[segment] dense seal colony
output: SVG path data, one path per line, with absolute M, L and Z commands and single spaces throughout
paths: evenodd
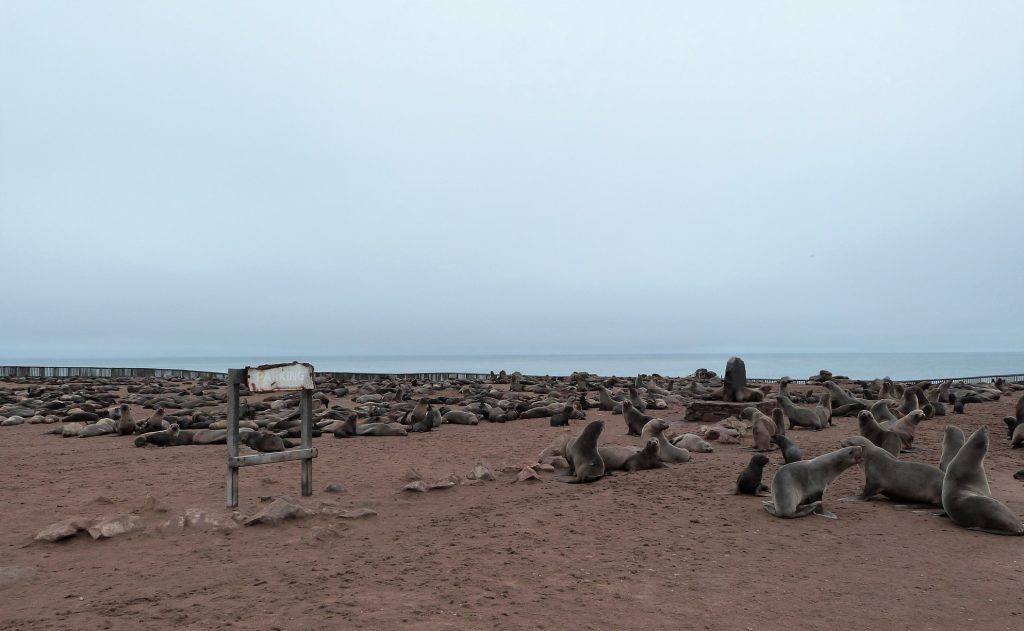
M 763 508 L 775 517 L 836 516 L 824 506 L 829 483 L 848 469 L 859 468 L 865 480 L 862 494 L 842 501 L 869 501 L 880 495 L 902 506 L 929 507 L 961 527 L 997 534 L 1023 535 L 1024 524 L 1007 506 L 991 496 L 983 462 L 992 438 L 985 426 L 968 437 L 954 424 L 947 425 L 934 465 L 902 461 L 901 454 L 919 449 L 914 440 L 919 424 L 962 413 L 967 405 L 1019 395 L 1013 415 L 1005 417 L 1006 439 L 1013 448 L 1024 447 L 1024 385 L 997 380 L 983 385 L 955 382 L 903 384 L 886 378 L 859 382 L 823 371 L 800 384 L 786 377 L 773 386 L 748 384 L 742 359 L 730 359 L 723 377 L 702 369 L 690 377 L 671 379 L 655 375 L 624 379 L 577 373 L 565 378 L 533 378 L 502 372 L 482 380 L 423 381 L 396 377 L 352 382 L 318 374 L 313 398 L 314 438 L 398 437 L 441 430 L 447 424 L 474 425 L 541 419 L 567 430 L 539 453 L 538 465 L 565 471 L 555 479 L 570 483 L 599 483 L 602 478 L 641 470 L 699 466 L 700 457 L 714 457 L 714 443 L 736 445 L 749 436 L 754 453 L 734 484 L 737 495 L 767 496 Z M 227 395 L 223 380 L 211 379 L 192 382 L 138 378 L 20 379 L 9 379 L 16 387 L 0 389 L 0 426 L 35 424 L 52 426 L 46 433 L 68 438 L 106 438 L 145 448 L 226 444 Z M 299 393 L 280 393 L 257 397 L 242 388 L 240 441 L 258 452 L 278 452 L 297 446 L 300 429 Z M 834 431 L 836 450 L 806 459 L 799 446 L 799 431 Z M 588 409 L 621 414 L 622 421 L 587 420 Z M 687 419 L 665 419 L 658 415 L 669 408 L 687 408 Z M 762 480 L 764 468 L 775 458 L 780 465 L 771 481 Z M 696 422 L 691 432 L 673 431 L 683 421 Z

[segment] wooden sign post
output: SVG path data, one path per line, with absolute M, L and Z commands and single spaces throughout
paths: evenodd
M 233 508 L 238 506 L 238 476 L 240 467 L 296 460 L 301 460 L 301 492 L 304 497 L 312 494 L 312 462 L 318 451 L 312 447 L 312 400 L 314 367 L 307 363 L 294 362 L 286 364 L 265 365 L 254 368 L 228 370 L 227 451 L 227 507 Z M 265 453 L 243 456 L 239 456 L 239 388 L 243 382 L 251 393 L 300 390 L 301 448 L 272 453 Z

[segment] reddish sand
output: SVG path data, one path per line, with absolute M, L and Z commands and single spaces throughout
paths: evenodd
M 758 498 L 727 495 L 752 452 L 727 444 L 670 469 L 617 475 L 589 485 L 562 485 L 543 472 L 543 482 L 512 483 L 519 465 L 530 462 L 560 430 L 541 419 L 470 427 L 445 425 L 438 431 L 399 438 L 318 439 L 314 496 L 299 500 L 308 506 L 370 507 L 380 515 L 354 521 L 321 515 L 273 526 L 244 527 L 228 533 L 156 529 L 164 515 L 142 512 L 147 529 L 97 542 L 83 533 L 60 544 L 32 543 L 33 534 L 50 523 L 77 515 L 91 517 L 137 511 L 150 494 L 175 513 L 193 506 L 224 514 L 225 446 L 135 449 L 130 438 L 65 439 L 43 434 L 49 425 L 0 427 L 0 465 L 3 477 L 0 570 L 0 629 L 473 629 L 837 629 L 1020 629 L 1024 624 L 1024 539 L 967 532 L 943 518 L 894 509 L 888 502 L 846 503 L 838 499 L 859 492 L 862 476 L 858 469 L 847 470 L 825 495 L 826 506 L 840 517 L 785 520 L 769 517 Z M 1024 485 L 1011 476 L 1024 466 L 1024 450 L 1010 450 L 1001 418 L 1012 411 L 1017 395 L 995 403 L 968 405 L 968 414 L 923 422 L 917 443 L 930 450 L 905 457 L 936 464 L 944 425 L 955 422 L 968 433 L 988 423 L 993 439 L 986 465 L 993 495 L 1024 516 Z M 242 469 L 240 511 L 249 515 L 267 495 L 300 496 L 298 462 Z M 430 480 L 468 473 L 479 460 L 495 470 L 498 481 L 419 494 L 398 492 L 411 466 Z M 844 418 L 826 432 L 791 431 L 807 458 L 835 449 L 840 438 L 857 433 L 855 418 Z M 608 421 L 602 443 L 639 444 L 624 435 L 623 417 L 589 411 L 587 416 Z M 345 487 L 341 495 L 321 492 L 331 482 Z M 773 451 L 767 482 L 782 458 Z M 659 413 L 667 419 L 682 418 L 681 409 Z

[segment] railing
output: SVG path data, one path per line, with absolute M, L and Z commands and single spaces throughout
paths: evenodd
M 134 378 L 142 377 L 184 379 L 224 379 L 227 373 L 176 369 L 136 368 L 82 367 L 37 367 L 15 366 L 0 366 L 0 377 L 57 378 L 73 378 L 78 377 L 93 378 L 97 377 L 106 378 L 119 378 L 123 377 Z
M 226 372 L 201 371 L 176 369 L 141 368 L 77 367 L 46 367 L 0 366 L 0 377 L 55 378 L 95 377 L 100 378 L 137 378 L 142 377 L 180 379 L 226 379 Z M 450 380 L 483 380 L 491 378 L 491 373 L 434 372 L 430 373 L 381 373 L 319 372 L 315 375 L 343 381 L 363 381 L 379 379 L 409 380 L 414 379 L 435 382 Z M 909 380 L 905 379 L 895 380 L 901 383 L 917 383 L 923 381 L 938 383 L 949 381 L 971 384 L 992 382 L 997 379 L 1015 383 L 1024 383 L 1024 374 L 999 375 Z M 749 383 L 776 383 L 780 379 L 748 378 Z M 813 382 L 806 379 L 793 379 L 792 384 L 803 385 Z M 536 379 L 540 377 L 523 375 L 528 379 Z

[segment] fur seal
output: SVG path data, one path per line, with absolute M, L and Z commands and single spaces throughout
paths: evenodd
M 604 462 L 606 471 L 624 470 L 625 465 L 628 459 L 636 454 L 638 450 L 633 447 L 617 445 L 607 445 L 598 447 L 599 454 Z M 565 450 L 565 446 L 563 445 L 562 453 L 555 454 L 564 456 Z
M 569 426 L 569 421 L 573 414 L 574 410 L 573 406 L 567 404 L 558 412 L 557 412 L 550 417 L 550 426 L 553 427 Z
M 660 455 L 660 446 L 658 440 L 652 438 L 647 440 L 642 449 L 628 458 L 623 465 L 623 469 L 628 472 L 667 467 Z
M 784 518 L 796 518 L 815 513 L 835 520 L 835 515 L 824 509 L 822 500 L 829 483 L 845 470 L 863 460 L 863 451 L 861 447 L 854 446 L 840 449 L 809 460 L 786 464 L 780 468 L 774 477 L 771 489 L 772 500 L 764 502 L 765 510 L 774 516 Z
M 192 435 L 187 432 L 181 432 L 178 426 L 174 424 L 167 429 L 154 432 L 150 432 L 139 435 L 135 438 L 134 443 L 136 447 L 143 447 L 150 444 L 160 447 L 192 445 Z
M 577 438 L 568 443 L 565 456 L 572 476 L 562 476 L 555 479 L 571 484 L 592 482 L 604 477 L 606 473 L 604 463 L 599 452 L 597 443 L 604 426 L 604 421 L 596 420 L 588 424 Z
M 776 406 L 772 411 L 771 417 L 776 427 L 776 433 L 783 436 L 786 434 L 785 421 L 785 416 L 783 410 Z
M 647 407 L 646 403 L 639 395 L 636 386 L 628 386 L 629 400 L 635 408 L 641 412 L 645 411 Z
M 772 444 L 771 437 L 776 434 L 776 428 L 771 419 L 763 414 L 754 417 L 752 426 L 753 450 L 760 452 L 768 451 L 772 449 Z
M 163 407 L 158 407 L 155 411 L 147 420 L 143 422 L 143 426 L 142 431 L 147 432 L 153 432 L 162 431 L 169 428 L 169 424 L 164 421 L 165 412 Z
M 479 418 L 471 412 L 463 410 L 452 410 L 443 415 L 443 421 L 450 424 L 473 425 L 477 425 L 479 422 Z
M 240 441 L 256 451 L 268 453 L 284 451 L 286 447 L 282 438 L 276 434 L 261 428 L 260 430 L 243 435 L 240 435 Z
M 119 418 L 116 427 L 116 434 L 123 436 L 130 435 L 134 433 L 136 429 L 136 424 L 133 418 L 130 408 L 127 404 L 121 404 L 119 407 Z
M 1012 439 L 1014 431 L 1019 423 L 1015 416 L 1006 416 L 1003 420 L 1007 427 L 1007 438 Z
M 857 412 L 868 408 L 869 406 L 865 401 L 855 398 L 833 381 L 829 380 L 823 384 L 831 396 L 832 414 L 839 417 L 851 415 L 853 412 Z
M 697 435 L 692 433 L 687 433 L 671 439 L 672 444 L 685 449 L 690 452 L 703 453 L 712 453 L 714 450 L 712 445 Z
M 641 435 L 644 426 L 654 418 L 644 414 L 635 408 L 631 401 L 625 399 L 622 403 L 622 414 L 627 426 L 627 435 Z
M 599 409 L 605 411 L 612 411 L 618 404 L 606 387 L 600 385 L 599 392 Z
M 869 410 L 863 410 L 858 413 L 858 423 L 860 435 L 866 437 L 874 444 L 884 449 L 896 457 L 899 456 L 902 440 L 900 436 L 880 426 Z
M 754 454 L 747 465 L 738 477 L 736 486 L 735 495 L 743 494 L 759 496 L 766 495 L 769 489 L 762 483 L 763 471 L 764 466 L 769 462 L 769 458 L 763 454 Z
M 954 523 L 965 528 L 1001 535 L 1024 535 L 1024 523 L 1005 505 L 992 498 L 983 465 L 989 442 L 988 430 L 985 426 L 975 431 L 949 463 L 946 470 L 942 490 L 942 507 Z
M 413 432 L 419 433 L 424 432 L 430 432 L 434 427 L 434 414 L 440 415 L 434 409 L 432 405 L 428 404 L 422 415 L 419 419 L 413 421 L 410 429 Z M 421 398 L 421 402 L 426 400 Z
M 669 423 L 661 419 L 653 419 L 645 424 L 641 432 L 641 439 L 645 444 L 648 440 L 653 439 L 657 440 L 660 448 L 660 454 L 662 461 L 670 463 L 683 463 L 691 461 L 691 455 L 688 450 L 672 444 L 668 441 L 664 434 L 665 430 L 669 427 Z
M 942 500 L 943 471 L 932 465 L 902 461 L 862 436 L 854 436 L 841 441 L 842 447 L 859 446 L 863 449 L 863 459 L 861 465 L 865 478 L 863 493 L 853 500 L 868 501 L 876 494 L 881 494 L 892 500 L 912 504 L 941 506 Z
M 878 425 L 900 436 L 902 443 L 902 448 L 906 450 L 911 449 L 916 429 L 918 423 L 926 418 L 926 413 L 922 410 L 913 410 L 908 414 L 894 422 L 885 421 Z
M 870 411 L 878 423 L 881 423 L 887 421 L 896 421 L 900 419 L 892 411 L 887 400 L 879 400 L 871 406 Z
M 944 431 L 944 435 L 942 451 L 939 467 L 940 470 L 945 471 L 949 463 L 956 454 L 962 447 L 965 441 L 965 436 L 962 430 L 958 427 L 951 425 L 947 425 Z
M 785 464 L 789 464 L 794 462 L 798 462 L 802 460 L 802 453 L 796 444 L 791 441 L 782 434 L 777 434 L 771 437 L 772 442 L 779 446 L 782 451 Z
M 407 430 L 400 423 L 394 422 L 382 422 L 371 421 L 356 426 L 356 435 L 361 436 L 407 436 Z
M 827 419 L 822 418 L 815 410 L 800 407 L 795 404 L 786 396 L 780 396 L 776 398 L 789 421 L 789 428 L 800 427 L 804 427 L 819 430 L 824 429 L 827 425 Z

